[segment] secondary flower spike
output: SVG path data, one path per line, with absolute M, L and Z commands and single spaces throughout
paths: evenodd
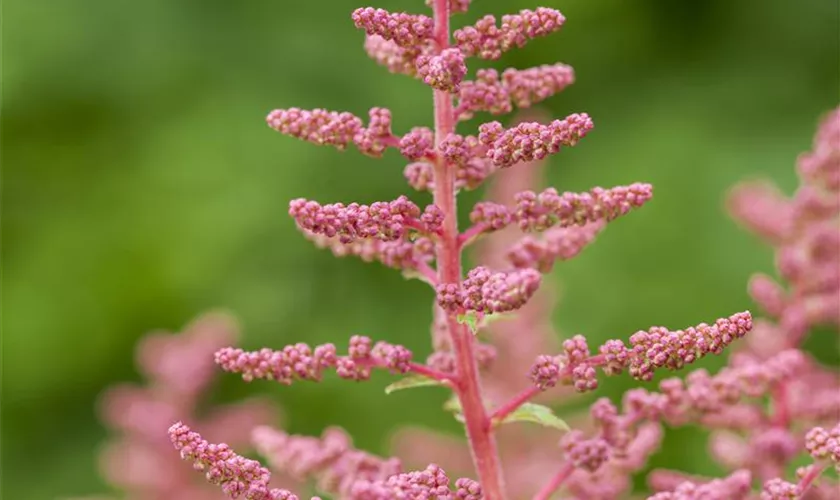
M 502 73 L 501 78 L 495 69 L 481 69 L 476 72 L 476 80 L 464 81 L 461 85 L 455 113 L 459 120 L 471 119 L 475 112 L 484 111 L 496 115 L 510 112 L 514 105 L 520 108 L 527 108 L 544 100 L 561 91 L 575 81 L 573 68 L 564 64 L 554 64 L 519 70 L 509 68 Z
M 410 230 L 421 232 L 434 233 L 438 231 L 441 219 L 438 209 L 432 205 L 428 206 L 422 216 L 419 208 L 404 195 L 390 202 L 376 202 L 368 206 L 355 203 L 347 205 L 340 203 L 321 205 L 316 202 L 301 198 L 290 201 L 289 215 L 293 217 L 300 228 L 315 234 L 338 238 L 343 243 L 350 243 L 357 240 L 373 238 L 385 241 L 394 241 L 400 239 Z
M 288 491 L 277 488 L 269 488 L 270 472 L 257 461 L 238 455 L 225 444 L 212 444 L 203 439 L 201 435 L 193 431 L 183 423 L 179 422 L 169 428 L 169 438 L 184 460 L 192 461 L 197 470 L 204 471 L 209 482 L 221 486 L 223 492 L 231 498 L 246 498 L 250 500 L 298 500 L 297 496 Z
M 559 30 L 565 21 L 564 17 L 558 10 L 542 7 L 535 10 L 523 9 L 518 14 L 502 16 L 501 26 L 497 26 L 495 16 L 489 15 L 482 18 L 472 26 L 465 27 L 454 32 L 453 37 L 457 46 L 468 56 L 476 56 L 486 59 L 498 59 L 502 53 L 515 47 L 522 47 L 531 39 L 547 35 Z
M 391 13 L 383 9 L 368 7 L 355 10 L 352 14 L 352 18 L 357 28 L 364 29 L 368 35 L 376 35 L 393 42 L 401 47 L 411 48 L 432 37 L 434 24 L 432 19 L 426 16 L 403 13 Z
M 619 186 L 607 189 L 596 187 L 586 193 L 575 193 L 567 192 L 560 194 L 553 188 L 549 188 L 538 194 L 532 191 L 524 191 L 515 196 L 516 205 L 514 217 L 523 231 L 542 231 L 553 226 L 561 227 L 580 226 L 600 221 L 608 222 L 628 213 L 631 209 L 640 207 L 652 198 L 652 185 L 643 183 L 635 183 L 629 186 Z
M 471 270 L 461 285 L 455 284 L 442 284 L 437 287 L 437 296 L 438 304 L 445 309 L 452 311 L 471 311 L 488 314 L 508 312 L 520 308 L 531 298 L 538 288 L 541 280 L 541 275 L 533 269 L 524 269 L 505 272 L 493 272 L 485 267 L 478 267 Z
M 586 113 L 571 115 L 562 120 L 555 120 L 546 125 L 534 122 L 521 123 L 510 129 L 505 130 L 499 122 L 491 122 L 483 124 L 479 127 L 479 141 L 487 147 L 487 157 L 496 165 L 502 167 L 509 167 L 520 162 L 529 162 L 543 159 L 550 154 L 556 154 L 563 147 L 573 146 L 591 130 L 594 126 L 592 121 Z
M 335 345 L 331 344 L 318 345 L 314 349 L 304 343 L 289 345 L 280 350 L 265 349 L 249 352 L 241 349 L 229 347 L 217 351 L 215 355 L 216 363 L 225 371 L 241 374 L 245 382 L 257 379 L 273 380 L 288 385 L 294 380 L 320 381 L 324 370 L 332 367 L 341 378 L 353 380 L 368 380 L 373 368 L 383 368 L 395 373 L 408 373 L 413 353 L 405 347 L 384 342 L 378 342 L 374 345 L 369 337 L 353 336 L 350 340 L 347 356 L 337 356 Z

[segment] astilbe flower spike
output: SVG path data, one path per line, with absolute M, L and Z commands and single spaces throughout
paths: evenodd
M 334 369 L 341 378 L 356 380 L 368 380 L 373 368 L 384 368 L 396 373 L 408 373 L 412 368 L 411 362 L 412 352 L 404 347 L 384 342 L 373 343 L 367 336 L 353 336 L 350 340 L 347 356 L 337 356 L 335 346 L 331 344 L 318 345 L 313 348 L 304 343 L 294 344 L 277 351 L 266 348 L 257 351 L 247 352 L 237 348 L 224 348 L 216 352 L 215 357 L 216 363 L 225 371 L 241 374 L 245 382 L 257 379 L 273 380 L 286 385 L 291 384 L 293 380 L 304 380 L 317 381 L 321 380 L 323 371 L 328 368 Z
M 101 472 L 104 479 L 129 498 L 140 500 L 185 499 L 212 499 L 225 498 L 220 492 L 201 481 L 187 468 L 181 467 L 165 433 L 160 432 L 178 418 L 188 418 L 200 423 L 210 436 L 239 445 L 247 444 L 250 427 L 278 421 L 278 410 L 273 402 L 265 398 L 252 398 L 236 403 L 208 408 L 203 396 L 210 390 L 215 375 L 212 352 L 237 340 L 239 332 L 232 318 L 223 313 L 213 312 L 202 315 L 185 327 L 181 333 L 153 332 L 143 337 L 137 345 L 136 354 L 138 369 L 146 378 L 145 385 L 121 384 L 108 388 L 100 399 L 101 419 L 111 431 L 111 436 L 99 454 Z
M 533 105 L 561 91 L 575 79 L 573 70 L 562 63 L 521 70 L 479 70 L 474 80 L 466 80 L 468 58 L 498 59 L 503 52 L 559 30 L 566 20 L 558 10 L 542 7 L 496 18 L 487 16 L 450 34 L 450 15 L 468 10 L 469 0 L 427 0 L 433 16 L 362 7 L 351 13 L 353 23 L 365 32 L 365 50 L 390 71 L 414 76 L 433 90 L 434 129 L 416 126 L 399 136 L 392 131 L 392 113 L 384 107 L 370 107 L 368 123 L 348 112 L 291 108 L 274 110 L 267 118 L 268 125 L 285 135 L 343 150 L 353 143 L 361 153 L 378 158 L 392 147 L 410 162 L 403 173 L 411 188 L 431 191 L 434 201 L 423 210 L 405 196 L 386 202 L 323 205 L 303 198 L 291 201 L 288 212 L 306 237 L 340 255 L 355 255 L 420 277 L 434 289 L 432 352 L 421 365 L 405 347 L 354 335 L 344 356 L 330 343 L 312 347 L 304 343 L 249 352 L 229 346 L 216 351 L 215 360 L 222 369 L 252 379 L 320 381 L 328 369 L 349 380 L 367 380 L 375 368 L 410 376 L 402 384 L 443 385 L 454 392 L 450 405 L 464 426 L 470 454 L 453 454 L 437 441 L 441 456 L 477 474 L 479 480 L 460 478 L 452 485 L 436 458 L 422 461 L 422 469 L 404 473 L 398 460 L 379 458 L 352 448 L 346 435 L 332 428 L 319 440 L 259 427 L 252 438 L 271 466 L 300 480 L 316 478 L 320 489 L 348 500 L 459 499 L 506 500 L 509 482 L 517 493 L 545 500 L 562 488 L 575 498 L 615 499 L 628 492 L 631 477 L 660 445 L 664 427 L 697 423 L 716 430 L 711 452 L 728 455 L 731 474 L 725 479 L 703 479 L 665 470 L 651 474 L 652 499 L 747 498 L 753 478 L 764 484 L 764 498 L 823 494 L 831 484 L 820 473 L 838 460 L 838 414 L 837 379 L 798 348 L 810 327 L 822 322 L 840 324 L 840 307 L 832 300 L 840 289 L 838 219 L 840 110 L 820 129 L 813 153 L 800 157 L 801 188 L 790 203 L 747 187 L 735 194 L 731 207 L 777 247 L 778 269 L 790 287 L 777 286 L 765 276 L 752 280 L 752 296 L 778 321 L 755 322 L 748 311 L 682 330 L 655 327 L 630 335 L 629 344 L 612 339 L 591 353 L 586 337 L 576 334 L 557 347 L 548 324 L 548 309 L 538 293 L 543 276 L 556 262 L 575 257 L 610 222 L 649 202 L 653 187 L 644 183 L 565 194 L 551 188 L 535 193 L 527 168 L 577 143 L 595 127 L 586 112 L 551 121 L 531 119 L 506 127 L 496 121 L 479 125 L 470 133 L 459 133 L 455 125 L 481 112 L 499 114 Z M 597 389 L 599 370 L 610 376 L 625 372 L 648 383 L 657 369 L 677 370 L 753 335 L 770 342 L 748 341 L 716 375 L 701 369 L 659 382 L 658 391 L 639 388 L 626 392 L 619 407 L 602 397 L 563 439 L 505 431 L 503 423 L 534 419 L 555 429 L 563 427 L 546 407 L 535 406 L 534 399 Z M 231 498 L 296 498 L 289 491 L 268 487 L 269 469 L 232 452 L 226 445 L 212 445 L 179 422 L 170 428 L 171 442 Z M 493 174 L 519 173 L 526 182 L 501 183 L 504 196 L 476 204 L 470 215 L 473 226 L 459 232 L 455 198 L 459 189 L 476 189 Z M 506 237 L 487 260 L 462 275 L 464 250 L 484 235 Z M 780 478 L 802 445 L 794 431 L 805 421 L 812 430 L 803 438 L 814 463 L 802 469 L 795 485 Z M 753 195 L 777 218 L 769 222 L 749 206 Z M 500 442 L 515 458 L 506 478 L 501 468 Z M 508 326 L 491 326 L 492 316 L 522 311 Z M 477 330 L 489 331 L 496 346 L 478 341 Z
M 288 491 L 277 488 L 269 488 L 270 472 L 257 461 L 238 455 L 225 444 L 211 444 L 183 423 L 179 422 L 170 426 L 169 433 L 170 439 L 184 460 L 192 461 L 196 469 L 204 471 L 209 482 L 220 485 L 223 492 L 231 498 L 244 498 L 250 500 L 298 500 L 297 496 Z

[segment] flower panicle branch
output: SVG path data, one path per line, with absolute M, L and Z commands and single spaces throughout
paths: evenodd
M 381 341 L 374 344 L 370 338 L 356 335 L 350 338 L 347 355 L 338 355 L 335 346 L 329 343 L 312 347 L 304 343 L 289 345 L 280 350 L 274 350 L 266 348 L 256 351 L 247 351 L 237 348 L 227 347 L 216 352 L 215 361 L 224 371 L 241 374 L 245 382 L 256 379 L 273 380 L 286 385 L 290 384 L 295 380 L 320 381 L 326 369 L 335 369 L 339 377 L 355 381 L 368 380 L 374 368 L 386 369 L 393 373 L 403 373 L 416 372 L 443 381 L 450 380 L 450 376 L 412 362 L 412 352 L 405 347 Z
M 494 272 L 482 266 L 473 269 L 469 272 L 466 279 L 460 284 L 441 284 L 437 286 L 437 302 L 443 309 L 452 313 L 462 314 L 468 312 L 483 314 L 503 313 L 513 311 L 523 306 L 533 295 L 539 287 L 541 276 L 537 271 L 530 269 L 521 269 L 504 272 Z
M 204 471 L 209 482 L 220 486 L 223 492 L 230 498 L 245 498 L 251 500 L 298 500 L 298 496 L 287 490 L 276 488 L 270 488 L 268 484 L 272 474 L 256 460 L 249 459 L 237 454 L 227 444 L 213 444 L 203 439 L 199 433 L 193 431 L 185 424 L 178 422 L 169 427 L 169 437 L 174 447 L 180 452 L 182 459 L 192 462 L 196 470 Z
M 514 106 L 523 109 L 543 101 L 563 90 L 574 82 L 574 71 L 572 67 L 562 63 L 543 65 L 523 70 L 509 68 L 500 73 L 494 69 L 481 69 L 477 71 L 475 80 L 464 81 L 460 86 L 455 115 L 461 121 L 471 119 L 476 112 L 487 112 L 494 115 L 506 114 L 512 111 Z
M 585 392 L 598 389 L 597 367 L 608 375 L 616 375 L 627 369 L 634 378 L 645 381 L 651 380 L 657 368 L 679 369 L 709 354 L 720 354 L 725 347 L 748 333 L 752 327 L 752 315 L 746 311 L 725 318 L 721 318 L 711 325 L 704 323 L 682 330 L 671 331 L 664 327 L 653 327 L 646 331 L 639 331 L 630 337 L 631 347 L 627 347 L 621 340 L 609 340 L 600 347 L 598 354 L 591 354 L 586 338 L 579 334 L 563 342 L 563 353 L 556 356 L 538 355 L 527 376 L 533 385 L 525 389 L 507 403 L 499 407 L 489 419 L 499 421 L 541 392 L 561 384 L 573 386 L 576 391 Z M 696 378 L 705 372 L 697 371 L 688 376 Z M 669 379 L 665 384 L 673 384 L 677 379 Z M 789 357 L 797 357 L 793 353 Z
M 405 196 L 401 196 L 391 202 L 376 202 L 370 205 L 354 203 L 347 205 L 340 203 L 322 205 L 317 202 L 300 198 L 291 201 L 289 205 L 289 215 L 294 218 L 300 228 L 313 234 L 325 236 L 329 238 L 337 237 L 340 243 L 348 244 L 361 239 L 373 238 L 388 242 L 403 239 L 410 231 L 429 236 L 439 234 L 443 218 L 441 210 L 436 205 L 429 205 L 421 212 L 418 206 L 412 202 Z
M 518 192 L 514 197 L 516 203 L 513 208 L 498 203 L 485 201 L 476 203 L 470 214 L 472 225 L 459 235 L 459 241 L 464 245 L 471 243 L 481 235 L 501 230 L 515 223 L 521 230 L 529 232 L 543 232 L 554 228 L 554 233 L 544 235 L 542 241 L 532 238 L 525 238 L 513 246 L 509 258 L 516 267 L 534 267 L 541 270 L 550 269 L 552 262 L 558 259 L 564 260 L 576 256 L 600 232 L 604 224 L 630 212 L 633 208 L 639 208 L 652 199 L 652 188 L 649 184 L 638 183 L 627 186 L 618 186 L 608 189 L 597 187 L 588 192 L 580 193 L 569 192 L 559 193 L 553 188 L 546 189 L 538 194 L 533 191 Z

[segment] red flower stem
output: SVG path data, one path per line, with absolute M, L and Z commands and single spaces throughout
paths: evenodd
M 435 370 L 425 365 L 414 363 L 410 363 L 409 368 L 411 373 L 413 373 L 437 380 L 452 385 L 457 380 L 452 375 Z
M 415 269 L 423 278 L 426 281 L 433 287 L 437 285 L 438 279 L 437 272 L 433 269 L 425 262 L 420 261 L 416 263 Z
M 460 248 L 464 248 L 470 244 L 483 232 L 488 228 L 486 224 L 478 223 L 480 224 L 475 224 L 466 229 L 464 232 L 459 235 L 458 241 Z
M 491 428 L 494 422 L 501 422 L 506 417 L 541 392 L 542 392 L 537 386 L 531 386 L 518 394 L 496 410 L 491 416 L 487 424 Z
M 800 479 L 797 486 L 798 486 L 799 494 L 804 498 L 805 494 L 810 487 L 814 482 L 829 466 L 819 466 L 815 464 L 808 468 L 808 471 L 805 476 Z
M 559 489 L 572 473 L 574 470 L 573 464 L 567 461 L 556 474 L 551 479 L 533 498 L 533 500 L 547 500 Z
M 503 480 L 496 443 L 493 435 L 486 425 L 487 415 L 483 401 L 477 363 L 474 353 L 474 338 L 465 325 L 459 323 L 453 314 L 447 314 L 447 320 L 458 371 L 458 382 L 455 389 L 462 408 L 472 458 L 486 500 L 505 500 Z M 461 250 L 458 243 L 457 208 L 455 186 L 455 169 L 440 158 L 435 164 L 434 191 L 434 202 L 444 214 L 442 233 L 436 246 L 439 283 L 461 283 Z M 452 96 L 445 92 L 434 89 L 435 146 L 439 145 L 447 135 L 454 132 L 454 118 Z M 449 0 L 434 0 L 433 4 L 435 37 L 440 51 L 449 46 Z
M 787 388 L 784 382 L 780 382 L 771 388 L 771 396 L 773 411 L 771 421 L 774 426 L 782 428 L 788 428 L 790 421 L 790 415 L 787 394 Z

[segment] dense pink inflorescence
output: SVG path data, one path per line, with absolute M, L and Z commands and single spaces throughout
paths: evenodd
M 470 271 L 461 285 L 453 284 L 440 284 L 437 289 L 438 304 L 446 310 L 463 312 L 467 311 L 488 314 L 509 312 L 522 307 L 538 289 L 541 279 L 540 274 L 532 269 L 524 269 L 505 272 L 493 272 L 485 267 L 479 267 Z
M 292 200 L 289 205 L 289 213 L 296 221 L 300 228 L 314 234 L 323 235 L 330 238 L 337 237 L 341 243 L 351 243 L 358 240 L 375 238 L 384 241 L 395 241 L 401 239 L 408 231 L 413 230 L 428 233 L 434 233 L 440 230 L 441 219 L 439 210 L 432 205 L 428 206 L 422 214 L 419 208 L 404 195 L 390 202 L 376 202 L 370 205 L 361 205 L 357 203 L 346 205 L 339 203 L 323 205 L 303 198 Z
M 277 488 L 269 488 L 268 483 L 271 476 L 270 472 L 257 461 L 238 455 L 225 444 L 211 444 L 183 423 L 179 422 L 170 427 L 169 436 L 173 445 L 180 453 L 182 458 L 192 462 L 197 470 L 204 471 L 209 482 L 221 486 L 223 492 L 231 498 L 245 497 L 251 500 L 298 500 L 297 496 L 288 491 Z
M 501 25 L 497 26 L 495 17 L 491 15 L 485 16 L 473 25 L 454 31 L 453 37 L 458 48 L 462 50 L 467 56 L 476 56 L 486 59 L 498 59 L 502 53 L 515 47 L 522 47 L 531 39 L 547 35 L 560 29 L 565 21 L 564 17 L 558 10 L 541 7 L 534 10 L 521 10 L 518 14 L 502 16 Z
M 513 128 L 507 130 L 498 122 L 483 123 L 479 128 L 479 142 L 487 147 L 487 157 L 496 165 L 502 167 L 509 167 L 523 161 L 531 161 L 540 160 L 551 154 L 559 152 L 561 148 L 573 146 L 591 130 L 594 126 L 592 121 L 586 113 L 570 115 L 562 120 L 555 120 L 546 125 L 534 122 L 521 123 Z
M 403 472 L 400 460 L 396 458 L 383 458 L 355 449 L 349 436 L 339 428 L 326 428 L 320 438 L 292 435 L 264 426 L 254 429 L 252 439 L 257 451 L 267 459 L 268 465 L 273 471 L 281 471 L 301 482 L 314 479 L 318 490 L 346 497 L 351 495 L 354 485 L 360 481 L 380 481 Z
M 535 500 L 546 500 L 561 488 L 576 498 L 614 499 L 627 494 L 634 475 L 659 446 L 664 426 L 699 424 L 714 430 L 710 452 L 734 473 L 723 479 L 705 479 L 667 470 L 650 475 L 655 500 L 749 498 L 753 477 L 764 486 L 761 498 L 823 498 L 831 482 L 816 483 L 823 470 L 840 462 L 840 385 L 834 376 L 798 348 L 811 326 L 840 323 L 840 230 L 840 109 L 822 125 L 812 152 L 799 157 L 802 186 L 791 201 L 766 186 L 747 185 L 734 192 L 730 205 L 738 217 L 777 247 L 777 267 L 786 287 L 763 275 L 752 279 L 749 292 L 776 322 L 755 322 L 748 311 L 682 330 L 655 327 L 630 335 L 629 344 L 609 339 L 593 354 L 584 335 L 573 335 L 556 348 L 547 305 L 537 295 L 543 276 L 555 263 L 578 255 L 608 223 L 651 200 L 652 186 L 642 183 L 580 193 L 560 193 L 552 187 L 536 193 L 526 167 L 577 143 L 594 128 L 585 112 L 549 122 L 524 121 L 506 128 L 499 122 L 483 123 L 473 135 L 456 131 L 456 124 L 481 112 L 500 114 L 542 102 L 575 81 L 573 69 L 561 63 L 522 70 L 478 70 L 474 80 L 466 80 L 468 57 L 497 59 L 506 51 L 558 30 L 566 20 L 558 10 L 542 7 L 501 17 L 487 16 L 449 35 L 449 14 L 467 11 L 470 0 L 427 0 L 434 17 L 366 7 L 353 11 L 353 24 L 365 31 L 365 50 L 392 72 L 413 75 L 435 90 L 435 130 L 416 126 L 400 137 L 392 132 L 392 113 L 383 107 L 370 108 L 368 125 L 352 113 L 292 108 L 270 112 L 267 124 L 286 135 L 344 150 L 351 142 L 366 156 L 380 157 L 392 147 L 410 162 L 403 174 L 412 188 L 431 191 L 435 201 L 422 210 L 405 196 L 387 202 L 322 205 L 305 199 L 292 200 L 289 213 L 306 236 L 337 255 L 354 255 L 399 269 L 432 285 L 436 295 L 432 333 L 434 351 L 425 365 L 414 363 L 407 348 L 354 335 L 346 355 L 339 355 L 332 343 L 311 347 L 305 343 L 251 352 L 229 347 L 215 351 L 216 364 L 247 379 L 319 381 L 328 369 L 349 380 L 367 380 L 374 368 L 426 377 L 455 391 L 454 403 L 469 439 L 470 456 L 451 452 L 440 438 L 426 439 L 408 452 L 415 454 L 430 446 L 464 468 L 472 461 L 481 483 L 462 477 L 453 484 L 433 459 L 421 471 L 403 472 L 399 460 L 379 458 L 353 448 L 345 433 L 329 428 L 320 439 L 290 435 L 263 426 L 254 431 L 253 442 L 274 468 L 301 480 L 316 479 L 319 489 L 348 500 L 461 499 L 505 500 L 506 494 L 496 441 L 509 447 L 507 479 L 518 495 L 535 494 Z M 709 354 L 717 354 L 754 329 L 744 349 L 731 356 L 727 366 L 714 375 L 703 369 L 659 382 L 657 392 L 640 387 L 626 392 L 619 407 L 603 397 L 591 406 L 588 418 L 560 440 L 496 428 L 521 417 L 521 410 L 550 415 L 550 409 L 524 405 L 561 385 L 582 393 L 598 388 L 598 370 L 612 376 L 626 371 L 637 380 L 651 381 L 657 369 L 677 370 Z M 269 469 L 232 452 L 226 445 L 212 445 L 179 422 L 170 428 L 171 442 L 231 498 L 296 499 L 289 491 L 269 488 Z M 491 175 L 516 165 L 523 175 L 499 189 L 507 196 L 473 205 L 470 228 L 458 231 L 455 195 L 459 189 L 476 189 Z M 482 236 L 505 236 L 486 263 L 462 274 L 461 252 Z M 803 450 L 803 442 L 814 463 L 799 470 L 796 484 L 780 479 L 789 463 Z M 491 316 L 520 310 L 524 313 L 506 326 L 490 327 Z M 496 346 L 477 341 L 477 330 L 488 330 Z M 515 207 L 498 203 L 513 198 Z M 486 370 L 482 386 L 478 369 Z
M 347 356 L 338 355 L 333 344 L 318 345 L 313 348 L 303 342 L 287 346 L 281 350 L 263 349 L 251 352 L 229 347 L 221 349 L 215 353 L 216 363 L 225 371 L 241 374 L 244 380 L 249 381 L 256 379 L 273 380 L 287 385 L 296 380 L 320 381 L 325 369 L 334 369 L 341 378 L 356 380 L 367 380 L 373 368 L 384 368 L 396 373 L 405 373 L 409 371 L 412 353 L 405 347 L 384 342 L 374 343 L 367 337 L 357 335 L 350 338 Z
M 514 105 L 520 108 L 527 108 L 544 100 L 561 91 L 574 82 L 574 70 L 569 66 L 561 63 L 530 68 L 525 70 L 507 69 L 500 75 L 495 69 L 481 69 L 477 71 L 475 80 L 462 82 L 455 114 L 462 121 L 473 117 L 474 113 L 483 111 L 496 115 L 510 112 Z
M 640 207 L 652 198 L 652 185 L 637 183 L 629 186 L 622 186 L 606 189 L 597 187 L 586 193 L 559 193 L 553 188 L 546 189 L 538 194 L 532 191 L 525 191 L 516 195 L 515 219 L 521 228 L 528 231 L 541 231 L 553 226 L 564 227 L 575 225 L 583 225 L 603 220 L 608 221 L 629 213 L 631 209 Z
M 114 433 L 100 453 L 100 467 L 105 480 L 129 497 L 138 500 L 184 499 L 195 498 L 208 499 L 223 498 L 222 494 L 200 481 L 186 468 L 181 467 L 164 431 L 176 419 L 185 417 L 198 421 L 212 437 L 238 444 L 247 443 L 249 428 L 277 420 L 276 406 L 268 399 L 254 398 L 234 404 L 213 407 L 210 411 L 199 412 L 198 407 L 205 405 L 203 396 L 213 382 L 215 365 L 212 361 L 212 353 L 237 339 L 238 331 L 232 318 L 220 313 L 208 313 L 196 319 L 179 334 L 155 332 L 142 338 L 136 350 L 138 369 L 147 377 L 146 385 L 120 384 L 106 390 L 101 399 L 102 420 Z

